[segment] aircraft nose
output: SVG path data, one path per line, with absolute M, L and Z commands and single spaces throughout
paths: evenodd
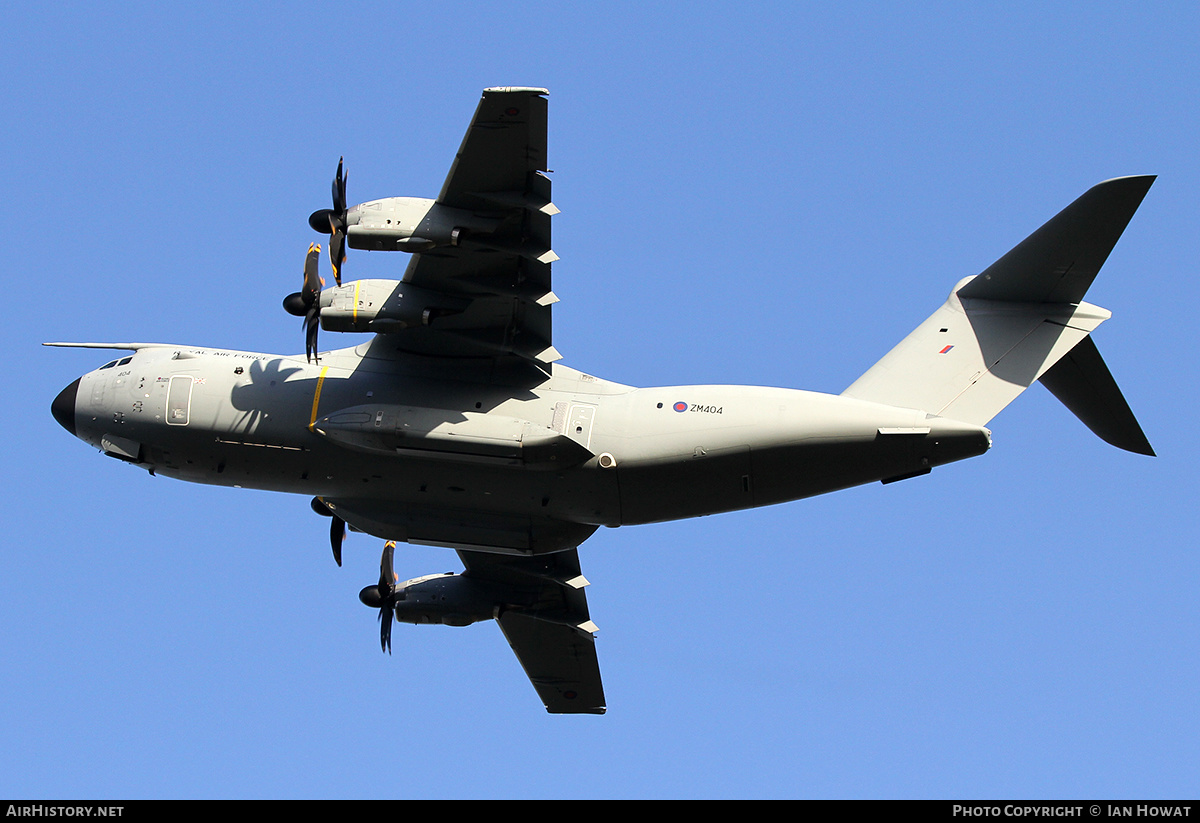
M 75 381 L 61 391 L 52 402 L 51 409 L 52 414 L 58 423 L 75 437 L 76 435 L 76 420 L 75 413 L 77 396 L 81 378 L 77 378 Z

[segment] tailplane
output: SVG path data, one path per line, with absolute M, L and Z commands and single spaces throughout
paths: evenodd
M 977 276 L 960 281 L 943 306 L 842 393 L 849 397 L 914 409 L 983 426 L 1037 379 L 1100 437 L 1118 447 L 1145 455 L 1154 453 L 1089 335 L 1112 314 L 1082 299 L 1155 179 L 1152 175 L 1111 179 L 1095 186 Z

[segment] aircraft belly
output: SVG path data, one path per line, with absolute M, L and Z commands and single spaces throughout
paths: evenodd
M 336 498 L 374 499 L 404 505 L 509 513 L 582 523 L 617 525 L 620 521 L 616 476 L 593 465 L 556 472 L 509 466 L 486 466 L 456 455 L 370 455 L 318 442 L 307 446 L 213 438 L 213 433 L 195 429 L 185 434 L 177 434 L 167 442 L 160 438 L 144 451 L 147 465 L 162 475 L 197 482 Z
M 600 433 L 596 442 L 613 454 L 620 483 L 622 524 L 657 522 L 774 504 L 870 482 L 898 480 L 928 472 L 932 467 L 985 452 L 991 443 L 988 432 L 981 427 L 932 417 L 922 412 L 806 392 L 725 387 L 688 387 L 637 391 L 628 401 L 619 429 Z M 669 400 L 674 397 L 701 397 L 704 404 Z
M 622 524 L 644 523 L 700 516 L 706 514 L 753 507 L 751 458 L 748 444 L 723 448 L 702 450 L 682 459 L 636 464 L 617 463 L 620 483 Z
M 936 466 L 983 453 L 989 447 L 986 435 L 975 432 L 946 438 L 919 432 L 892 435 L 877 433 L 872 437 L 852 440 L 834 439 L 812 440 L 796 446 L 779 446 L 756 449 L 753 454 L 754 505 L 763 506 L 799 499 L 876 481 L 889 482 L 925 474 Z

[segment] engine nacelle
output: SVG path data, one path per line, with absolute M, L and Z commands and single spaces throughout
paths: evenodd
M 464 626 L 484 620 L 493 619 L 504 603 L 499 600 L 499 592 L 495 587 L 457 574 L 447 573 L 420 577 L 406 581 L 397 587 L 395 613 L 396 621 L 417 624 L 440 624 L 454 626 Z
M 430 199 L 406 197 L 392 197 L 360 204 L 349 209 L 346 216 L 348 245 L 353 249 L 418 252 L 441 246 L 457 246 L 462 238 L 469 235 L 489 235 L 502 225 L 505 216 L 504 212 L 482 213 L 443 206 Z M 319 215 L 314 214 L 311 220 L 314 226 L 319 222 Z
M 349 332 L 389 332 L 433 323 L 437 318 L 462 312 L 469 304 L 469 300 L 439 293 L 394 280 L 367 279 L 320 291 L 320 318 L 321 328 L 328 331 Z

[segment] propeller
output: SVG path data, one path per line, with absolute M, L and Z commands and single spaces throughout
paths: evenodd
M 304 267 L 304 278 L 302 291 L 288 295 L 283 302 L 284 309 L 293 315 L 304 317 L 306 348 L 306 358 L 311 363 L 315 356 L 317 361 L 319 324 L 320 310 L 320 295 L 324 281 L 319 275 L 319 266 L 320 244 L 310 244 Z
M 346 194 L 346 183 L 348 176 L 343 170 L 343 158 L 339 158 L 336 175 L 332 183 L 332 194 L 333 208 L 315 211 L 310 215 L 309 224 L 316 231 L 332 235 L 329 246 L 331 264 L 336 284 L 341 285 L 341 268 L 346 258 L 347 203 Z
M 338 566 L 342 567 L 342 547 L 347 535 L 347 526 L 344 520 L 330 509 L 328 505 L 318 497 L 314 497 L 311 502 L 311 506 L 316 513 L 322 516 L 331 518 L 329 538 L 334 558 Z
M 347 535 L 346 524 L 337 514 L 331 516 L 330 537 L 330 542 L 334 558 L 338 566 L 341 567 L 342 563 L 341 555 L 342 547 Z
M 396 543 L 389 540 L 385 545 L 381 559 L 379 584 L 372 586 L 367 586 L 360 591 L 359 598 L 362 603 L 371 608 L 379 608 L 381 650 L 391 654 L 391 631 L 396 600 L 396 586 L 397 578 L 393 569 L 393 555 Z

